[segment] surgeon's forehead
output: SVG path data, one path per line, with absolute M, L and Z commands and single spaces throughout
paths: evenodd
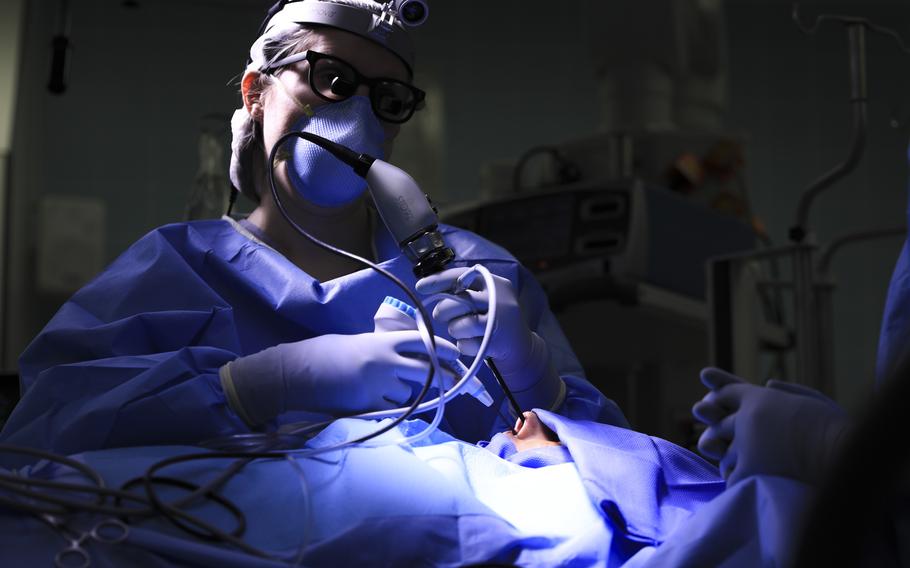
M 403 81 L 410 81 L 406 68 L 399 58 L 385 48 L 371 41 L 349 32 L 332 28 L 321 27 L 313 31 L 306 48 L 322 53 L 333 55 L 351 64 L 360 72 L 369 77 L 383 77 L 397 79 Z

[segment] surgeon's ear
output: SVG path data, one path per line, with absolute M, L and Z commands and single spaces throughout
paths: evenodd
M 254 121 L 262 123 L 263 115 L 262 99 L 263 91 L 263 85 L 262 74 L 256 71 L 246 71 L 241 81 L 241 93 L 245 108 Z

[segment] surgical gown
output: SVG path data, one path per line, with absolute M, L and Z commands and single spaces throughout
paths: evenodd
M 294 342 L 325 334 L 354 334 L 372 331 L 375 311 L 386 295 L 402 298 L 403 293 L 378 273 L 368 268 L 325 282 L 317 281 L 235 221 L 226 219 L 170 224 L 152 231 L 133 245 L 106 270 L 66 302 L 19 359 L 23 397 L 0 434 L 1 442 L 48 449 L 65 454 L 104 448 L 164 444 L 188 444 L 249 430 L 227 404 L 218 379 L 218 368 L 230 361 L 280 343 Z M 530 273 L 507 251 L 467 231 L 442 225 L 442 234 L 457 256 L 453 266 L 480 264 L 513 282 L 530 327 L 547 341 L 556 367 L 567 388 L 565 400 L 555 411 L 571 418 L 628 426 L 620 410 L 585 379 L 581 368 L 547 303 L 545 293 Z M 480 375 L 496 402 L 489 409 L 467 396 L 457 397 L 447 408 L 443 429 L 465 441 L 484 440 L 507 427 L 497 413 L 503 405 L 503 395 L 489 375 Z M 416 280 L 411 266 L 385 228 L 377 224 L 374 240 L 380 264 L 413 288 Z M 287 412 L 269 427 L 315 418 L 304 413 Z M 449 338 L 444 329 L 435 334 Z
M 883 381 L 904 351 L 906 351 L 910 337 L 910 241 L 905 240 L 894 270 L 887 294 L 878 349 L 876 376 L 877 381 Z

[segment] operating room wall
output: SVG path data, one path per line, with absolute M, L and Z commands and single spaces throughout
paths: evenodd
M 59 1 L 35 0 L 28 2 L 14 136 L 13 193 L 10 216 L 13 239 L 10 259 L 11 285 L 4 367 L 14 368 L 16 356 L 57 309 L 68 294 L 38 287 L 36 274 L 40 228 L 37 223 L 40 204 L 51 195 L 94 200 L 104 205 L 104 257 L 109 262 L 152 227 L 181 220 L 198 165 L 197 139 L 208 114 L 221 115 L 226 129 L 231 111 L 239 104 L 235 76 L 241 71 L 263 12 L 262 3 L 243 0 L 197 1 L 158 0 L 137 2 L 133 9 L 118 1 L 90 0 L 69 3 L 71 20 L 66 92 L 55 96 L 46 89 L 50 72 L 51 38 L 57 33 Z
M 118 1 L 92 0 L 72 2 L 71 63 L 67 93 L 54 97 L 46 89 L 58 1 L 34 0 L 28 6 L 14 138 L 11 281 L 7 367 L 64 300 L 66 294 L 45 292 L 36 287 L 37 213 L 40 201 L 51 194 L 95 198 L 106 204 L 104 257 L 109 261 L 152 227 L 180 219 L 197 169 L 197 142 L 203 116 L 214 112 L 227 118 L 239 101 L 230 79 L 240 70 L 267 1 L 245 0 L 140 0 L 132 10 Z M 429 24 L 417 32 L 419 84 L 428 86 L 431 125 L 408 125 L 395 156 L 443 204 L 476 198 L 485 163 L 514 159 L 532 146 L 581 138 L 597 131 L 599 110 L 588 34 L 598 26 L 589 11 L 595 2 L 548 3 L 513 0 L 435 0 Z M 845 35 L 838 25 L 823 28 L 815 37 L 802 36 L 790 19 L 791 4 L 782 0 L 730 0 L 726 5 L 730 63 L 728 129 L 747 136 L 747 180 L 755 207 L 777 242 L 783 243 L 801 188 L 844 157 L 849 132 Z M 908 60 L 889 39 L 869 37 L 870 131 L 867 153 L 855 174 L 822 197 L 812 217 L 822 243 L 845 230 L 904 223 L 907 121 L 910 117 Z M 900 243 L 886 242 L 851 247 L 835 258 L 837 345 L 836 362 L 839 397 L 849 403 L 859 399 L 871 379 L 884 291 Z M 856 13 L 906 31 L 910 13 L 905 1 L 803 2 L 806 17 L 828 10 Z M 647 35 L 649 22 L 628 22 Z M 415 159 L 425 151 L 432 159 Z
M 8 225 L 5 221 L 9 198 L 9 169 L 15 107 L 15 87 L 18 78 L 21 32 L 23 17 L 23 2 L 16 0 L 10 0 L 0 4 L 0 373 L 4 370 L 2 354 L 3 350 L 2 339 L 5 335 L 2 313 L 6 310 L 8 274 L 4 258 L 8 249 Z

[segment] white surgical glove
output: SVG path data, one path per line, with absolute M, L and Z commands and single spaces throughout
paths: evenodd
M 408 381 L 422 384 L 427 378 L 431 364 L 420 336 L 416 330 L 347 335 L 324 335 L 297 342 L 278 345 L 228 363 L 220 371 L 221 382 L 230 406 L 250 425 L 259 425 L 286 411 L 294 410 L 343 415 L 359 412 L 390 409 L 406 405 L 413 391 Z M 452 343 L 437 337 L 435 341 L 438 355 L 444 369 L 459 357 L 459 352 Z M 451 386 L 454 378 L 451 373 L 443 383 Z
M 701 380 L 711 391 L 693 407 L 693 415 L 708 427 L 699 439 L 698 448 L 701 453 L 720 462 L 720 471 L 730 485 L 752 475 L 761 474 L 785 476 L 811 483 L 820 482 L 847 431 L 847 415 L 836 403 L 818 391 L 799 385 L 772 380 L 764 387 L 748 383 L 736 376 L 716 368 L 706 368 L 701 371 Z
M 523 404 L 549 408 L 559 396 L 562 384 L 552 364 L 546 342 L 529 328 L 511 282 L 507 279 L 493 275 L 496 293 L 496 318 L 486 355 L 492 358 L 507 384 Z M 484 280 L 478 274 L 468 288 L 456 295 L 468 301 L 462 302 L 452 299 L 444 299 L 437 304 L 432 315 L 434 320 L 445 326 L 462 354 L 472 356 L 477 355 L 486 327 L 490 293 L 484 287 Z M 458 278 L 471 268 L 461 267 L 446 270 L 419 280 L 416 285 L 417 291 L 426 295 L 443 292 L 450 293 L 456 290 Z

